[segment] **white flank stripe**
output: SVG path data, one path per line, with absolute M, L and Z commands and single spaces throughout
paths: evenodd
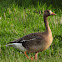
M 32 38 L 34 39 L 27 40 L 23 40 L 20 42 L 27 42 L 25 41 L 35 40 L 37 38 Z

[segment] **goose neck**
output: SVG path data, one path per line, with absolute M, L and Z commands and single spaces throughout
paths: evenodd
M 48 21 L 48 17 L 45 17 L 44 15 L 44 19 L 45 27 L 47 31 L 51 31 L 49 25 Z

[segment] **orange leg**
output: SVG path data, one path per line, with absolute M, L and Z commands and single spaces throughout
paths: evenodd
M 27 58 L 29 59 L 29 57 L 26 53 L 26 50 L 24 53 Z M 31 57 L 31 60 L 33 60 L 33 57 Z
M 35 55 L 35 59 L 37 60 L 38 56 L 38 51 Z
M 28 55 L 26 54 L 26 50 L 24 53 L 27 58 L 29 59 Z

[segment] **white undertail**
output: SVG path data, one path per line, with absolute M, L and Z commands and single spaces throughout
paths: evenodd
M 22 43 L 11 43 L 13 44 L 8 44 L 6 45 L 7 47 L 10 46 L 18 49 L 22 51 L 26 51 L 27 50 L 23 47 Z

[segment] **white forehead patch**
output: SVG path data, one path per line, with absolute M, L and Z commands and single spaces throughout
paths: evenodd
M 52 11 L 50 10 L 49 12 L 51 16 Z

